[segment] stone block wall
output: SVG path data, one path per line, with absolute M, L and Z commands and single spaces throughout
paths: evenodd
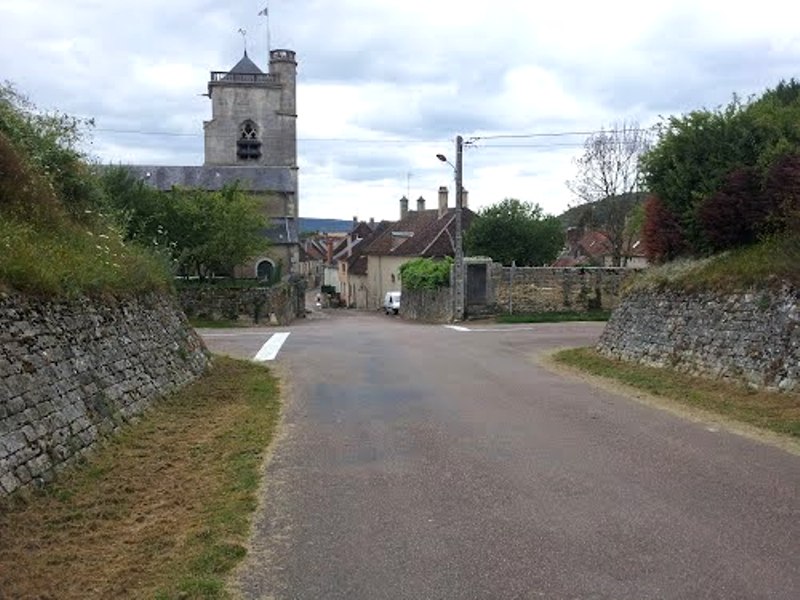
M 400 316 L 405 319 L 433 323 L 448 323 L 452 321 L 453 313 L 453 305 L 452 288 L 444 287 L 434 290 L 409 290 L 403 287 L 400 308 Z
M 262 288 L 238 288 L 213 285 L 182 288 L 178 293 L 180 303 L 187 316 L 215 320 L 227 320 L 240 321 L 248 323 L 275 324 L 285 325 L 290 323 L 296 318 L 305 315 L 305 281 L 300 278 L 296 281 Z
M 490 268 L 491 303 L 497 313 L 506 314 L 510 312 L 516 314 L 546 312 L 555 312 L 584 311 L 601 309 L 612 310 L 620 301 L 622 283 L 637 272 L 635 269 L 592 267 L 583 268 L 519 267 L 504 267 L 493 263 Z
M 195 379 L 207 366 L 209 356 L 201 340 L 187 322 L 173 297 L 153 294 L 123 301 L 104 300 L 47 301 L 14 294 L 0 293 L 0 496 L 22 487 L 49 482 L 61 469 L 74 462 L 105 436 L 111 434 L 143 411 L 155 400 Z
M 648 292 L 631 292 L 613 313 L 597 346 L 599 351 L 606 356 L 656 366 L 668 366 L 690 373 L 745 381 L 755 386 L 770 389 L 800 391 L 800 289 L 786 286 L 779 290 L 767 290 L 728 295 L 708 293 L 689 294 L 672 291 Z

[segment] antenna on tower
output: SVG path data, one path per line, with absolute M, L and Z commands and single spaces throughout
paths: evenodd
M 268 6 L 264 6 L 266 7 L 258 13 L 258 16 L 264 16 L 266 20 L 266 31 L 267 51 L 268 57 L 271 50 L 270 28 L 269 19 L 269 15 Z
M 247 52 L 247 37 L 246 39 L 247 34 L 246 30 L 242 28 L 239 28 L 238 31 L 242 36 L 243 37 L 244 53 L 246 56 Z

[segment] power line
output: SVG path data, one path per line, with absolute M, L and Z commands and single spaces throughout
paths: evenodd
M 298 137 L 297 142 L 332 143 L 387 144 L 439 144 L 451 142 L 451 139 L 443 140 L 435 140 L 414 138 L 408 139 L 385 139 L 340 137 L 334 138 L 306 138 Z M 519 134 L 501 134 L 478 136 L 471 136 L 468 141 L 472 143 L 486 140 L 517 139 L 548 138 L 556 138 L 580 135 L 587 136 L 603 133 L 612 133 L 613 129 L 599 130 L 546 132 Z M 205 134 L 199 132 L 193 133 L 166 131 L 154 131 L 130 129 L 102 128 L 98 127 L 93 130 L 102 133 L 109 133 L 174 137 L 199 137 Z M 480 147 L 544 147 L 557 146 L 561 144 L 530 146 L 518 144 L 499 145 L 495 144 L 481 144 Z M 632 128 L 625 131 L 652 131 L 653 128 Z M 567 146 L 572 144 L 562 144 Z

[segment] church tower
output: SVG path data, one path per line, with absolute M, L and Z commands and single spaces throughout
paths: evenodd
M 297 164 L 296 121 L 296 67 L 295 52 L 279 49 L 270 51 L 269 73 L 264 73 L 246 54 L 229 72 L 212 71 L 208 87 L 208 94 L 212 103 L 212 119 L 204 123 L 206 166 L 250 166 L 295 168 Z

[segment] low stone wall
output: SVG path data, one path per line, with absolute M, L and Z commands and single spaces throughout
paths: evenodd
M 610 310 L 617 306 L 620 300 L 622 283 L 637 272 L 633 269 L 621 268 L 587 267 L 562 268 L 540 267 L 505 267 L 495 264 L 490 266 L 491 302 L 496 313 L 507 314 L 521 314 L 526 313 L 584 311 L 603 309 Z
M 800 391 L 800 290 L 787 286 L 780 290 L 724 295 L 707 293 L 691 294 L 668 291 L 630 293 L 613 313 L 597 346 L 599 351 L 606 356 L 656 366 L 669 366 L 686 372 L 745 381 L 755 386 L 771 389 Z
M 288 283 L 281 283 L 270 287 L 256 288 L 238 288 L 221 285 L 212 285 L 180 288 L 178 294 L 180 303 L 187 316 L 215 320 L 241 321 L 250 323 L 286 325 L 305 314 L 305 281 L 299 280 Z
M 447 323 L 452 321 L 453 309 L 452 288 L 444 287 L 434 290 L 410 290 L 403 288 L 401 297 L 400 316 L 406 319 L 434 323 Z
M 39 300 L 21 295 L 0 293 L 0 494 L 7 494 L 21 487 L 49 482 L 56 473 L 79 458 L 101 439 L 138 415 L 156 399 L 196 378 L 206 367 L 210 358 L 201 340 L 187 322 L 173 298 L 153 294 L 123 301 L 94 302 L 86 299 L 62 302 Z

